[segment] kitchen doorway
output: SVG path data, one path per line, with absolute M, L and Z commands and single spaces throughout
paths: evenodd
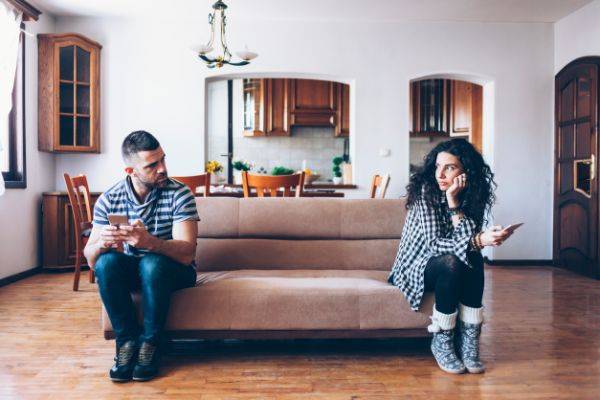
M 426 79 L 415 80 L 410 83 L 410 134 L 410 173 L 414 172 L 418 166 L 422 165 L 424 157 L 438 144 L 449 139 L 458 137 L 466 139 L 482 153 L 483 139 L 483 86 L 476 83 L 455 79 L 430 78 Z
M 219 176 L 219 184 L 239 184 L 241 177 L 240 167 L 249 169 L 254 174 L 280 175 L 303 170 L 307 173 L 306 183 L 316 185 L 336 185 L 353 184 L 350 154 L 351 125 L 350 120 L 350 85 L 342 82 L 316 79 L 251 76 L 207 81 L 206 92 L 207 118 L 206 161 L 216 161 L 224 167 Z M 334 158 L 341 162 L 336 164 Z

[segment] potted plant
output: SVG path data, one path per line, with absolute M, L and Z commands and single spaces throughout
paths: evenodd
M 342 173 L 340 165 L 342 164 L 343 160 L 343 158 L 338 156 L 333 158 L 333 183 L 337 185 L 342 183 Z
M 205 170 L 206 172 L 211 174 L 211 183 L 217 183 L 220 179 L 219 172 L 223 171 L 223 166 L 219 162 L 215 160 L 212 160 L 207 162 L 205 166 Z
M 294 170 L 281 166 L 275 166 L 271 172 L 271 175 L 277 176 L 280 175 L 290 175 L 294 174 Z
M 240 184 L 242 183 L 241 174 L 242 171 L 249 171 L 252 169 L 252 165 L 248 162 L 241 160 L 237 160 L 232 162 L 232 167 L 235 171 L 234 176 L 234 184 Z

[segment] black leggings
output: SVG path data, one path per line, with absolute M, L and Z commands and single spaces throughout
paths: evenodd
M 433 257 L 427 262 L 424 274 L 425 286 L 425 291 L 435 291 L 435 295 L 436 309 L 440 312 L 446 314 L 451 314 L 455 312 L 459 302 L 469 307 L 478 308 L 482 306 L 482 299 L 484 287 L 484 283 L 483 256 L 478 252 L 469 252 L 468 257 L 472 268 L 466 265 L 456 256 L 451 254 Z

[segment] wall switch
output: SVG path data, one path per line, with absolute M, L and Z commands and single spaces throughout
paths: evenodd
M 380 148 L 379 151 L 379 156 L 382 157 L 389 157 L 391 153 L 391 150 L 388 148 Z

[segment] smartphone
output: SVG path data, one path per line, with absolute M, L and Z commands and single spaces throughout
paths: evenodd
M 118 227 L 122 225 L 129 225 L 128 219 L 126 215 L 113 214 L 109 214 L 108 217 L 109 222 L 111 226 L 115 226 Z
M 503 228 L 504 231 L 508 231 L 508 232 L 512 233 L 518 228 L 524 224 L 525 223 L 514 223 L 516 224 L 511 224 Z

